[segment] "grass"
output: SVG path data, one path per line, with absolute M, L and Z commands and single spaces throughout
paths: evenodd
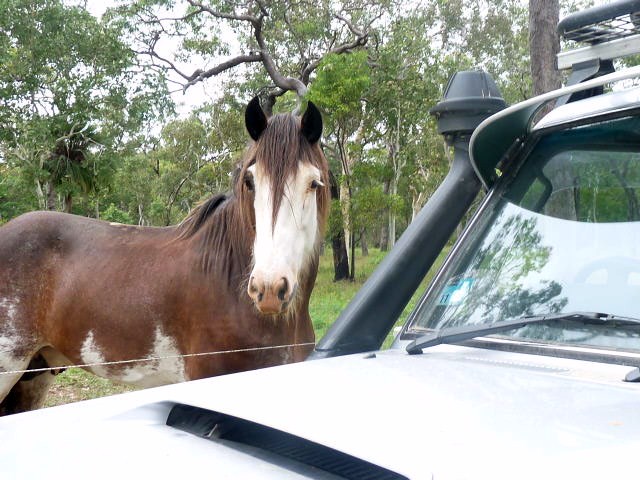
M 356 273 L 354 281 L 346 281 L 334 282 L 333 258 L 331 250 L 326 249 L 320 260 L 318 275 L 310 302 L 310 315 L 313 322 L 316 339 L 320 339 L 365 282 L 378 265 L 383 259 L 386 252 L 371 248 L 368 257 L 362 257 L 359 251 L 356 252 Z
M 136 390 L 132 387 L 118 384 L 111 381 L 94 375 L 81 369 L 76 368 L 72 368 L 57 376 L 56 380 L 50 389 L 45 402 L 45 407 L 54 406 L 84 400 L 106 396 Z
M 356 251 L 356 278 L 352 281 L 333 282 L 333 274 L 332 251 L 326 248 L 320 259 L 318 278 L 310 302 L 310 314 L 312 319 L 317 341 L 321 338 L 383 259 L 386 253 L 376 249 L 370 249 L 369 256 L 363 257 L 360 251 Z M 46 406 L 51 406 L 99 397 L 133 390 L 134 388 L 117 384 L 105 379 L 100 378 L 80 369 L 72 368 L 59 375 L 51 389 L 46 402 Z M 432 268 L 408 304 L 396 325 L 403 324 L 409 313 L 414 308 L 436 269 Z M 394 335 L 392 329 L 383 345 L 383 349 L 390 345 Z M 439 267 L 444 258 L 446 251 L 436 261 L 435 267 Z

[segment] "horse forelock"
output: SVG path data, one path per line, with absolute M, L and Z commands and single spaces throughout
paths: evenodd
M 299 162 L 308 163 L 319 169 L 323 183 L 328 186 L 329 182 L 327 161 L 318 143 L 310 144 L 302 134 L 301 129 L 300 118 L 289 114 L 277 114 L 269 119 L 267 127 L 258 140 L 250 148 L 242 168 L 238 181 L 241 187 L 246 170 L 255 163 L 259 165 L 269 178 L 273 201 L 272 222 L 274 226 L 282 200 L 285 196 L 286 181 L 296 176 Z M 327 217 L 329 204 L 328 187 L 318 190 L 317 197 L 319 225 L 323 233 Z

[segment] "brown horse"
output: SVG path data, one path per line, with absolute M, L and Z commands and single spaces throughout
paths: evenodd
M 54 212 L 32 212 L 19 217 L 0 228 L 0 415 L 40 407 L 54 376 L 49 372 L 15 373 L 24 369 L 96 364 L 86 369 L 109 379 L 140 386 L 152 386 L 274 365 L 304 359 L 315 341 L 307 306 L 318 268 L 318 252 L 329 208 L 327 163 L 319 144 L 322 127 L 321 115 L 311 102 L 302 118 L 282 113 L 267 119 L 256 98 L 249 103 L 245 115 L 247 129 L 253 140 L 235 176 L 232 194 L 215 196 L 196 208 L 180 225 L 164 228 L 128 226 Z M 302 343 L 307 345 L 211 355 L 180 355 Z M 103 363 L 142 358 L 156 359 L 137 363 Z

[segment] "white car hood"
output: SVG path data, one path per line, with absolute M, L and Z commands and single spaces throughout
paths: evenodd
M 622 382 L 630 367 L 443 345 L 413 356 L 401 351 L 378 352 L 374 357 L 356 355 L 283 366 L 164 387 L 0 418 L 0 478 L 118 478 L 188 478 L 206 473 L 213 478 L 304 478 L 307 473 L 165 425 L 169 409 L 178 402 L 250 420 L 327 446 L 413 479 L 640 478 L 635 459 L 640 449 L 640 383 Z

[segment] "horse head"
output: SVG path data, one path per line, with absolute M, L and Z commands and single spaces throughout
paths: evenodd
M 315 279 L 318 253 L 326 223 L 329 204 L 328 167 L 319 142 L 322 131 L 322 119 L 319 111 L 312 102 L 308 102 L 307 110 L 301 118 L 287 113 L 266 117 L 256 96 L 248 105 L 245 114 L 246 127 L 253 141 L 242 167 L 236 188 L 239 196 L 243 202 L 254 231 L 252 269 L 248 279 L 247 290 L 257 309 L 263 314 L 272 315 L 295 311 L 296 292 L 312 273 Z

